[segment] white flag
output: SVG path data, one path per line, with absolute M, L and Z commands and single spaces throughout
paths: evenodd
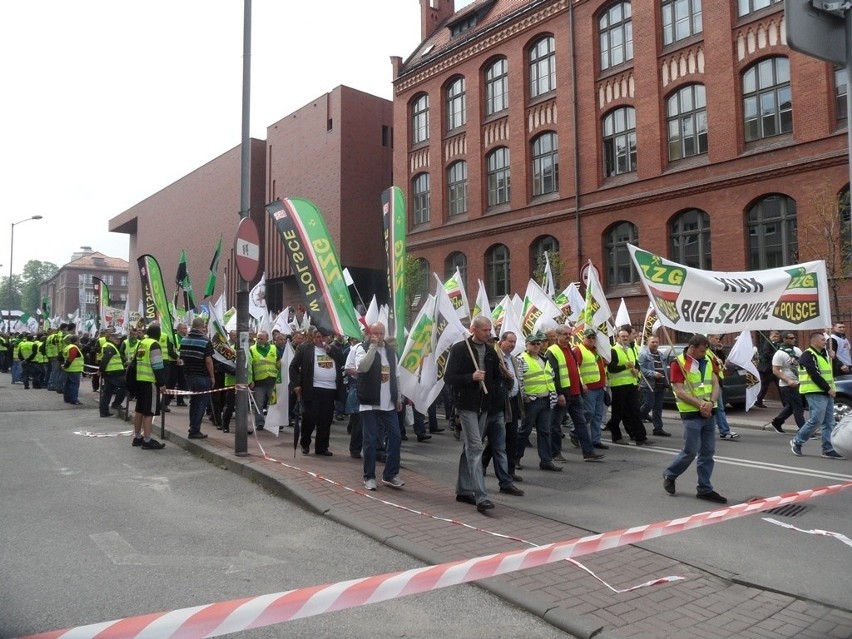
M 294 354 L 290 341 L 287 341 L 280 359 L 281 364 L 280 373 L 281 381 L 276 384 L 276 403 L 268 406 L 266 420 L 266 429 L 272 432 L 277 438 L 279 427 L 289 426 L 289 393 L 288 389 L 289 377 L 289 366 Z M 276 348 L 273 344 L 272 348 Z
M 743 331 L 736 340 L 727 358 L 727 361 L 740 367 L 748 373 L 746 377 L 746 412 L 750 409 L 756 401 L 761 388 L 760 376 L 752 360 L 753 350 L 753 345 L 751 331 Z
M 544 279 L 542 287 L 548 298 L 553 299 L 555 292 L 555 285 L 547 250 L 544 253 L 545 260 L 544 275 Z
M 256 286 L 250 291 L 249 300 L 249 314 L 256 319 L 260 319 L 265 315 L 267 310 L 266 303 L 266 291 L 265 272 Z
M 631 322 L 624 298 L 622 296 L 619 307 L 616 314 L 615 323 L 616 328 L 620 329 L 623 326 L 628 325 L 632 325 Z

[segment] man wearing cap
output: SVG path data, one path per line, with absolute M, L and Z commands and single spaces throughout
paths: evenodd
M 518 380 L 524 403 L 524 424 L 519 434 L 518 455 L 522 458 L 527 439 L 535 425 L 537 433 L 537 446 L 540 470 L 561 471 L 562 467 L 554 463 L 551 439 L 552 410 L 556 403 L 556 395 L 553 371 L 548 361 L 541 355 L 542 343 L 546 341 L 546 335 L 542 332 L 536 332 L 526 339 L 526 350 L 518 359 Z
M 569 415 L 574 425 L 574 430 L 582 451 L 584 461 L 601 461 L 606 455 L 595 452 L 585 420 L 582 386 L 577 362 L 571 346 L 571 328 L 566 325 L 560 325 L 555 329 L 556 343 L 550 346 L 545 355 L 555 373 L 554 378 L 557 397 L 557 403 L 553 410 L 551 425 L 551 442 L 555 460 L 560 461 L 564 460 L 561 454 L 561 424 L 565 414 Z
M 641 377 L 635 352 L 630 343 L 631 331 L 623 327 L 618 331 L 617 342 L 612 349 L 612 357 L 607 367 L 612 395 L 611 417 L 606 427 L 611 431 L 612 443 L 620 443 L 622 439 L 619 423 L 623 421 L 628 436 L 639 446 L 652 444 L 647 438 L 647 433 L 641 418 L 638 384 Z
M 329 344 L 327 331 L 317 328 L 313 333 L 310 341 L 301 345 L 295 354 L 289 368 L 290 379 L 298 401 L 303 402 L 303 420 L 300 443 L 303 454 L 309 454 L 312 436 L 316 428 L 315 454 L 319 456 L 332 456 L 329 446 L 330 430 L 334 415 L 335 401 L 342 401 L 344 397 L 342 352 L 335 340 Z
M 592 328 L 586 328 L 583 332 L 583 342 L 574 349 L 574 353 L 579 369 L 581 381 L 586 390 L 584 394 L 584 414 L 590 437 L 594 448 L 604 450 L 610 448 L 601 442 L 601 428 L 606 408 L 604 400 L 606 381 L 606 376 L 604 360 L 597 352 L 596 341 L 596 331 Z

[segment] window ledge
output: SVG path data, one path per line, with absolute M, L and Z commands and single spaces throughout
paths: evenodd
M 637 171 L 634 170 L 629 172 L 609 177 L 605 177 L 600 187 L 601 189 L 612 188 L 639 181 L 638 180 Z
M 486 209 L 485 214 L 490 216 L 491 215 L 496 215 L 504 213 L 511 211 L 511 204 L 508 202 L 490 206 Z
M 529 203 L 531 205 L 535 205 L 549 202 L 554 201 L 561 199 L 559 191 L 556 191 L 539 195 L 535 195 L 530 198 Z
M 658 57 L 665 58 L 682 49 L 685 49 L 703 41 L 704 37 L 703 31 L 696 34 L 694 34 L 680 40 L 677 40 L 667 45 L 664 45 L 660 54 Z
M 610 77 L 623 73 L 628 70 L 633 68 L 634 59 L 632 57 L 631 59 L 619 64 L 600 71 L 598 75 L 598 81 L 601 81 Z
M 694 168 L 706 166 L 710 164 L 707 151 L 703 153 L 685 158 L 669 161 L 668 165 L 664 171 L 664 174 L 677 172 L 687 170 Z
M 795 144 L 792 132 L 772 136 L 752 141 L 746 142 L 744 151 L 742 155 L 748 155 L 761 153 L 791 146 Z

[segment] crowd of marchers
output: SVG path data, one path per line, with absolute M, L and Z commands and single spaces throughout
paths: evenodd
M 712 486 L 716 433 L 721 440 L 737 440 L 740 436 L 730 429 L 725 412 L 726 353 L 719 335 L 694 335 L 682 351 L 665 357 L 653 335 L 640 348 L 635 330 L 630 325 L 618 327 L 608 361 L 597 352 L 597 330 L 588 327 L 578 335 L 567 323 L 525 337 L 525 350 L 516 356 L 517 335 L 509 331 L 494 337 L 491 319 L 481 315 L 470 321 L 469 336 L 452 346 L 443 378 L 445 388 L 423 415 L 400 393 L 397 373 L 398 347 L 381 322 L 365 328 L 361 339 L 336 336 L 318 327 L 286 334 L 279 331 L 250 333 L 246 358 L 251 421 L 247 431 L 281 428 L 301 421 L 299 444 L 303 455 L 333 456 L 329 439 L 334 420 L 348 420 L 349 455 L 362 463 L 365 489 L 377 490 L 377 463 L 382 463 L 381 484 L 400 489 L 401 444 L 411 426 L 419 443 L 444 430 L 437 421 L 439 402 L 456 438 L 462 441 L 455 498 L 484 513 L 494 508 L 484 478 L 492 462 L 500 493 L 521 497 L 522 476 L 527 448 L 533 448 L 539 471 L 560 472 L 567 459 L 563 454 L 564 440 L 579 448 L 585 462 L 603 462 L 610 444 L 652 446 L 646 423 L 655 437 L 670 437 L 661 419 L 666 393 L 672 393 L 683 427 L 683 447 L 663 472 L 663 489 L 674 496 L 677 480 L 695 460 L 698 479 L 696 497 L 716 503 L 727 502 Z M 189 400 L 189 439 L 205 439 L 202 424 L 206 416 L 221 432 L 230 433 L 235 410 L 236 370 L 233 361 L 217 356 L 203 317 L 196 317 L 190 324 L 178 323 L 171 338 L 155 323 L 120 334 L 108 329 L 93 337 L 78 334 L 74 323 L 32 334 L 0 334 L 0 369 L 24 388 L 59 392 L 66 403 L 80 407 L 80 384 L 85 377 L 99 393 L 98 408 L 102 418 L 135 402 L 133 446 L 154 451 L 165 447 L 151 436 L 153 417 Z M 756 406 L 763 409 L 765 392 L 775 384 L 783 410 L 766 425 L 781 434 L 786 419 L 793 416 L 798 431 L 789 444 L 793 455 L 801 456 L 806 443 L 819 428 L 823 458 L 843 459 L 830 445 L 834 419 L 835 376 L 852 372 L 852 349 L 841 322 L 827 332 L 814 331 L 805 350 L 798 348 L 794 332 L 772 331 L 754 351 L 762 385 Z M 270 408 L 287 396 L 286 418 L 267 424 Z M 230 331 L 227 345 L 232 353 L 238 348 L 236 331 Z

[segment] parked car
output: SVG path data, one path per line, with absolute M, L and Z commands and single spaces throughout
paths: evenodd
M 726 364 L 724 384 L 724 397 L 726 404 L 736 409 L 744 409 L 746 401 L 746 371 L 740 367 L 732 364 Z M 687 344 L 677 344 L 673 345 L 661 344 L 658 349 L 662 353 L 668 371 L 672 360 L 686 349 Z M 665 406 L 675 406 L 675 398 L 670 388 L 665 394 L 664 401 Z M 852 376 L 849 376 L 850 386 L 850 405 L 852 408 Z
M 835 407 L 835 419 L 837 423 L 844 417 L 852 411 L 852 375 L 843 375 L 835 378 L 835 382 L 837 390 L 834 403 Z

